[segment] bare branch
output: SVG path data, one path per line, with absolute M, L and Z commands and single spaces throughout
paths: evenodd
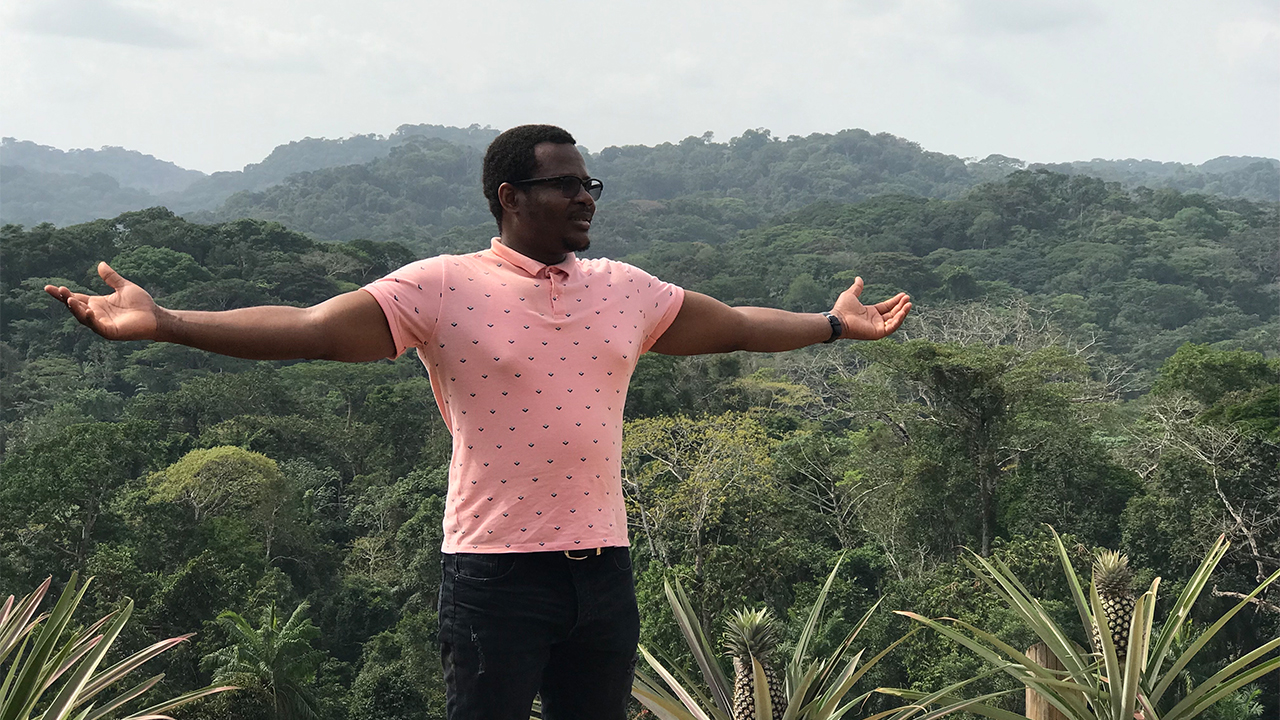
M 1228 597 L 1243 600 L 1247 599 L 1249 603 L 1257 606 L 1262 610 L 1273 613 L 1280 614 L 1280 606 L 1270 603 L 1259 598 L 1249 598 L 1246 594 L 1228 591 L 1220 591 L 1216 585 L 1212 588 L 1211 594 L 1215 597 Z

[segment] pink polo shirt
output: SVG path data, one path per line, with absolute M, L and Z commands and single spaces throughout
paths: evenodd
M 363 288 L 379 301 L 388 321 L 399 354 L 414 346 L 429 374 L 437 404 L 452 433 L 453 449 L 444 521 L 443 552 L 532 552 L 629 545 L 621 481 L 622 414 L 628 385 L 639 355 L 648 350 L 673 321 L 683 303 L 684 291 L 628 264 L 605 259 L 579 260 L 571 254 L 561 263 L 550 267 L 513 251 L 494 239 L 489 250 L 466 255 L 440 256 L 412 263 Z

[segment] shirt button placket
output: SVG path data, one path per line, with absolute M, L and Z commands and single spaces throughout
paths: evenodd
M 549 283 L 551 304 L 554 316 L 559 316 L 559 300 L 562 293 L 562 279 L 559 278 L 559 274 L 556 270 L 552 269 L 547 272 Z

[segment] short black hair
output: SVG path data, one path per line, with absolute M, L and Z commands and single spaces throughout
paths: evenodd
M 536 168 L 535 146 L 547 142 L 558 144 L 577 145 L 571 134 L 557 126 L 532 124 L 518 126 L 507 130 L 494 139 L 488 147 L 484 157 L 482 179 L 484 194 L 488 201 L 490 209 L 501 231 L 503 211 L 498 195 L 498 189 L 501 184 L 532 178 Z

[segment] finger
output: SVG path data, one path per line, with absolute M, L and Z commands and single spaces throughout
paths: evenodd
M 910 302 L 904 304 L 886 320 L 886 334 L 890 334 L 898 329 L 904 321 L 912 307 Z
M 64 287 L 59 289 L 61 292 L 63 302 L 68 303 L 73 300 L 79 302 L 87 307 L 92 296 L 82 293 L 76 293 L 71 291 L 67 288 Z
M 68 304 L 73 298 L 82 303 L 88 303 L 89 296 L 81 293 L 74 293 L 64 286 L 56 287 L 49 285 L 45 285 L 45 291 L 53 297 L 64 304 Z
M 905 293 L 901 292 L 891 298 L 876 304 L 874 307 L 877 312 L 884 314 L 893 312 L 902 302 L 911 300 Z
M 104 261 L 99 263 L 97 270 L 104 282 L 114 290 L 119 290 L 130 283 L 115 271 Z
M 854 296 L 860 298 L 860 295 L 864 287 L 863 279 L 858 275 L 855 279 L 853 284 L 850 289 Z
M 90 325 L 91 319 L 93 314 L 87 302 L 79 298 L 72 296 L 67 299 L 66 303 L 69 310 L 78 322 L 87 326 Z

